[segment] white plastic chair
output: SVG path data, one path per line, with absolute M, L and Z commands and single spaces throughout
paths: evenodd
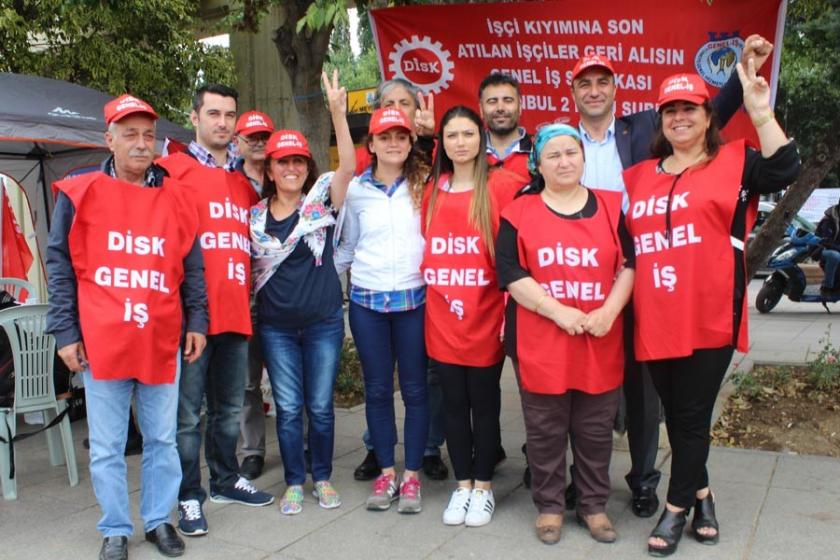
M 25 303 L 20 298 L 22 290 L 26 290 L 28 298 L 36 298 L 35 287 L 27 281 L 21 279 L 15 278 L 2 277 L 0 280 L 0 290 L 3 290 L 10 294 L 15 300 L 21 303 Z
M 15 400 L 12 408 L 0 408 L 0 438 L 5 439 L 7 443 L 0 441 L 0 479 L 4 498 L 10 500 L 17 499 L 17 481 L 14 475 L 13 439 L 16 433 L 16 414 L 42 411 L 47 426 L 68 408 L 66 400 L 56 400 L 53 371 L 55 351 L 55 338 L 45 332 L 48 304 L 32 304 L 0 310 L 0 325 L 8 336 L 13 356 L 15 376 Z M 46 429 L 51 465 L 56 466 L 66 462 L 70 486 L 78 486 L 78 473 L 69 416 L 65 413 L 57 425 Z M 59 445 L 63 446 L 63 458 L 60 451 Z

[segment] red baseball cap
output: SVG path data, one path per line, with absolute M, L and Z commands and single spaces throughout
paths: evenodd
M 607 58 L 597 54 L 589 54 L 591 55 L 586 55 L 579 59 L 573 70 L 572 76 L 572 80 L 576 79 L 582 72 L 592 67 L 601 67 L 607 69 L 611 74 L 615 74 L 614 69 L 610 62 Z
M 257 111 L 249 111 L 241 115 L 237 121 L 235 129 L 236 133 L 246 136 L 260 132 L 266 132 L 270 134 L 274 131 L 274 125 L 269 116 L 264 113 Z
M 104 107 L 104 116 L 107 125 L 120 120 L 129 115 L 139 113 L 145 113 L 155 120 L 159 118 L 157 114 L 151 106 L 146 102 L 136 97 L 124 93 L 123 95 L 108 102 Z
M 288 156 L 297 155 L 312 158 L 308 143 L 303 134 L 298 131 L 292 130 L 278 130 L 271 135 L 266 146 L 266 156 L 276 159 L 280 159 Z
M 660 107 L 667 103 L 675 101 L 685 101 L 699 105 L 710 99 L 710 95 L 703 79 L 698 74 L 687 74 L 683 73 L 674 75 L 667 78 L 662 82 L 659 92 L 659 97 L 657 102 Z
M 369 125 L 369 134 L 379 134 L 384 132 L 393 128 L 401 128 L 406 130 L 410 133 L 412 130 L 410 122 L 404 112 L 399 109 L 392 107 L 380 108 L 374 111 L 371 117 Z

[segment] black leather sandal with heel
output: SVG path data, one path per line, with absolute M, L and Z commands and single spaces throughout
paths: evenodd
M 696 500 L 695 507 L 695 513 L 691 525 L 695 538 L 699 543 L 707 545 L 714 545 L 718 543 L 719 539 L 719 525 L 715 513 L 714 495 L 710 492 L 705 498 Z M 698 529 L 710 528 L 715 529 L 715 535 L 705 535 L 699 532 Z
M 649 537 L 662 539 L 666 543 L 665 547 L 661 547 L 648 544 L 648 554 L 655 557 L 665 557 L 669 556 L 675 552 L 684 531 L 688 511 L 684 510 L 680 512 L 673 512 L 666 507 L 661 515 L 657 524 L 651 533 Z

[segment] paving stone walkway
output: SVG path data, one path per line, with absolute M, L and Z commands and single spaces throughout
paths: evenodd
M 282 516 L 276 506 L 257 508 L 206 503 L 210 535 L 187 540 L 186 558 L 207 559 L 428 559 L 615 559 L 647 558 L 645 540 L 655 521 L 635 518 L 628 506 L 630 494 L 622 478 L 629 467 L 629 456 L 618 441 L 610 470 L 614 490 L 607 508 L 620 539 L 612 545 L 597 544 L 567 514 L 562 541 L 555 546 L 542 545 L 532 533 L 536 511 L 521 480 L 525 462 L 519 450 L 525 438 L 515 381 L 509 366 L 503 375 L 502 440 L 509 457 L 500 467 L 494 483 L 498 506 L 492 523 L 482 528 L 446 527 L 440 520 L 454 482 L 423 482 L 424 512 L 406 517 L 393 510 L 373 513 L 362 506 L 370 486 L 352 480 L 352 471 L 365 455 L 360 439 L 365 423 L 363 407 L 337 412 L 334 482 L 344 501 L 337 510 L 321 510 L 311 495 L 306 496 L 303 514 L 293 517 Z M 840 559 L 840 460 L 755 451 L 712 448 L 708 467 L 717 500 L 722 539 L 717 547 L 702 546 L 686 535 L 675 558 L 684 559 Z M 44 437 L 31 438 L 18 445 L 19 500 L 0 502 L 0 559 L 96 559 L 101 540 L 95 528 L 100 513 L 89 480 L 87 453 L 81 443 L 87 432 L 83 421 L 73 424 L 81 483 L 75 489 L 68 486 L 65 468 L 50 466 Z M 783 302 L 771 314 L 760 316 L 751 308 L 752 344 L 749 354 L 738 357 L 736 365 L 743 368 L 754 362 L 804 362 L 819 350 L 819 341 L 834 318 L 817 305 Z M 128 458 L 132 502 L 138 527 L 128 550 L 132 559 L 161 559 L 154 547 L 143 540 L 138 513 L 139 457 Z M 269 418 L 267 472 L 255 482 L 261 488 L 280 496 L 284 487 L 274 431 Z M 668 449 L 659 453 L 663 478 L 659 491 L 663 498 L 670 468 Z M 831 333 L 835 346 L 840 346 L 839 324 Z M 759 285 L 754 281 L 750 288 L 752 298 Z

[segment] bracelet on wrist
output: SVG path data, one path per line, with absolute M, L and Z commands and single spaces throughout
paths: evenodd
M 772 110 L 761 116 L 757 117 L 751 117 L 753 125 L 756 129 L 774 120 L 775 116 Z

